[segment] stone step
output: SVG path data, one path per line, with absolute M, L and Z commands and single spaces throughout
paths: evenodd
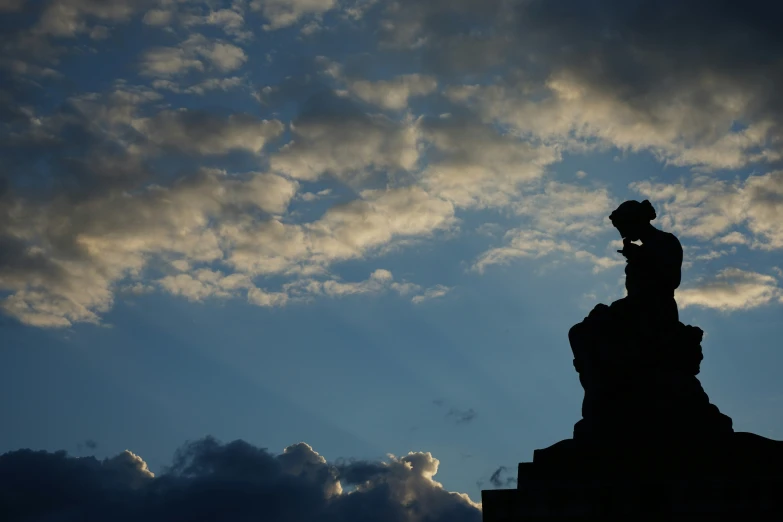
M 483 522 L 515 522 L 545 520 L 598 520 L 613 519 L 636 520 L 733 520 L 741 521 L 770 520 L 783 521 L 783 477 L 726 477 L 694 479 L 682 479 L 678 478 L 641 480 L 637 478 L 619 477 L 601 477 L 593 479 L 541 478 L 520 474 L 518 489 L 482 490 Z M 531 469 L 521 464 L 520 469 Z

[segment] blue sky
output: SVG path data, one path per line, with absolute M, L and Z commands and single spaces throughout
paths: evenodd
M 677 3 L 559 2 L 493 0 L 488 2 L 296 0 L 5 1 L 2 8 L 0 191 L 0 297 L 2 344 L 0 351 L 0 452 L 28 448 L 110 458 L 128 449 L 159 474 L 182 444 L 209 435 L 226 442 L 241 439 L 275 453 L 303 441 L 329 461 L 349 457 L 373 462 L 428 451 L 441 462 L 435 481 L 478 502 L 494 470 L 532 459 L 532 451 L 568 437 L 580 414 L 582 391 L 572 365 L 566 332 L 598 303 L 622 298 L 623 263 L 608 215 L 624 199 L 650 199 L 659 213 L 654 225 L 677 234 L 686 249 L 682 284 L 676 295 L 682 321 L 706 330 L 700 379 L 714 404 L 734 419 L 735 430 L 783 438 L 779 381 L 783 263 L 782 107 L 775 95 L 783 79 L 774 6 L 757 2 L 676 8 Z

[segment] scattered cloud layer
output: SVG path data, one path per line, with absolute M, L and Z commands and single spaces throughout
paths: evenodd
M 666 213 L 663 224 L 683 236 L 714 241 L 725 244 L 747 244 L 753 248 L 765 250 L 777 250 L 783 248 L 783 171 L 778 170 L 761 175 L 751 175 L 743 180 L 721 180 L 711 176 L 697 175 L 687 182 L 673 183 L 639 182 L 632 185 L 633 189 L 652 201 L 663 203 L 663 209 Z M 736 230 L 741 227 L 747 232 Z
M 448 492 L 434 478 L 441 463 L 429 453 L 412 452 L 402 457 L 389 456 L 387 461 L 341 461 L 329 463 L 305 443 L 293 444 L 277 455 L 240 440 L 223 444 L 210 437 L 182 446 L 169 470 L 157 476 L 150 472 L 142 458 L 128 451 L 104 460 L 72 457 L 63 452 L 20 450 L 0 455 L 0 465 L 6 472 L 0 478 L 0 488 L 4 491 L 3 512 L 11 520 L 78 520 L 93 519 L 162 521 L 175 519 L 184 521 L 223 518 L 234 520 L 259 519 L 271 521 L 355 521 L 373 519 L 418 522 L 430 521 L 477 522 L 481 520 L 480 507 L 465 494 Z
M 676 292 L 676 299 L 680 307 L 696 306 L 717 309 L 722 311 L 745 310 L 751 309 L 777 302 L 783 303 L 783 290 L 778 284 L 777 278 L 771 275 L 742 270 L 737 268 L 726 268 L 717 273 L 714 277 L 699 279 L 692 285 Z
M 744 289 L 747 303 L 778 301 L 760 289 L 772 285 L 758 279 L 758 296 L 749 290 L 750 280 L 726 275 L 736 256 L 747 251 L 762 257 L 783 249 L 783 127 L 781 37 L 776 24 L 782 8 L 769 2 L 632 3 L 602 0 L 593 3 L 495 0 L 362 2 L 253 0 L 205 2 L 193 0 L 59 0 L 27 2 L 5 0 L 0 6 L 14 27 L 1 37 L 0 152 L 0 309 L 29 325 L 66 327 L 80 321 L 98 323 L 120 293 L 163 291 L 194 301 L 239 297 L 259 306 L 281 306 L 301 300 L 393 292 L 416 304 L 445 296 L 452 289 L 442 281 L 397 281 L 378 258 L 404 244 L 459 235 L 461 222 L 478 212 L 494 212 L 512 221 L 504 235 L 471 259 L 474 275 L 522 257 L 588 264 L 596 272 L 619 268 L 623 260 L 590 243 L 610 226 L 606 219 L 628 182 L 607 180 L 598 166 L 568 164 L 569 176 L 558 176 L 559 167 L 594 153 L 648 153 L 662 165 L 687 168 L 629 186 L 659 208 L 660 224 L 694 247 L 688 269 L 710 266 L 702 281 L 687 281 L 680 293 L 686 307 L 711 302 L 723 310 L 743 308 L 717 290 L 722 284 Z M 346 281 L 332 275 L 339 262 L 365 259 L 367 279 Z M 94 62 L 96 68 L 122 77 L 87 76 L 65 88 L 64 79 Z M 129 64 L 123 68 L 102 67 L 101 59 Z M 296 58 L 280 50 L 301 49 Z

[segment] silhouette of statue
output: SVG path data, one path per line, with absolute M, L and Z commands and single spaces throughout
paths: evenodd
M 732 433 L 732 421 L 711 405 L 696 376 L 702 359 L 701 342 L 703 332 L 698 328 L 680 323 L 674 292 L 680 283 L 683 251 L 679 241 L 673 234 L 659 230 L 650 223 L 656 216 L 654 208 L 648 200 L 623 202 L 609 217 L 623 239 L 623 250 L 618 250 L 626 259 L 626 296 L 610 305 L 598 304 L 584 320 L 570 329 L 569 338 L 574 355 L 574 364 L 585 392 L 581 419 L 575 426 L 573 439 L 605 443 L 619 439 L 652 440 L 717 437 Z
M 656 324 L 678 320 L 678 313 L 673 291 L 680 285 L 683 253 L 679 240 L 672 234 L 658 230 L 649 222 L 656 218 L 655 210 L 647 199 L 641 203 L 631 200 L 623 203 L 609 217 L 623 239 L 624 248 L 617 251 L 626 257 L 626 288 L 628 297 L 616 302 L 615 306 L 625 303 L 650 324 Z M 633 241 L 642 241 L 642 246 L 634 244 Z
M 507 522 L 524 519 L 557 519 L 558 513 L 569 520 L 644 519 L 653 513 L 660 519 L 682 519 L 693 512 L 693 519 L 783 520 L 783 504 L 779 499 L 783 484 L 783 442 L 744 432 L 734 432 L 731 419 L 712 405 L 697 378 L 702 357 L 702 329 L 680 322 L 674 294 L 680 283 L 683 252 L 677 237 L 650 225 L 656 214 L 649 201 L 625 201 L 609 217 L 623 239 L 622 255 L 628 260 L 625 268 L 627 296 L 610 304 L 597 304 L 584 320 L 570 328 L 569 339 L 574 356 L 574 366 L 585 391 L 581 419 L 574 426 L 573 437 L 534 451 L 533 462 L 520 463 L 517 490 L 482 491 L 484 522 Z

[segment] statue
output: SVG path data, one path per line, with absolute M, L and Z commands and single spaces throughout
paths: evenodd
M 608 305 L 598 304 L 583 321 L 571 328 L 569 338 L 574 357 L 574 365 L 585 392 L 581 419 L 574 427 L 573 441 L 584 447 L 606 447 L 683 444 L 702 444 L 706 441 L 722 441 L 733 434 L 732 420 L 711 403 L 697 378 L 702 357 L 701 342 L 703 333 L 700 328 L 680 323 L 674 293 L 680 283 L 683 251 L 679 241 L 673 234 L 656 229 L 650 222 L 657 217 L 653 205 L 646 201 L 625 201 L 609 217 L 623 240 L 623 248 L 617 251 L 626 258 L 626 296 Z
M 680 322 L 674 294 L 680 283 L 683 251 L 677 237 L 652 226 L 656 213 L 649 201 L 626 201 L 609 216 L 623 241 L 627 295 L 609 305 L 597 304 L 585 319 L 571 328 L 568 335 L 574 357 L 573 363 L 585 392 L 581 419 L 574 426 L 573 437 L 534 451 L 533 462 L 520 463 L 517 490 L 482 491 L 484 522 L 532 519 L 600 520 L 605 519 L 690 519 L 783 520 L 783 506 L 778 499 L 783 483 L 783 442 L 746 432 L 734 432 L 732 420 L 710 402 L 697 377 L 702 357 L 702 329 Z
M 623 249 L 617 251 L 626 258 L 626 296 L 608 305 L 598 304 L 582 322 L 573 326 L 568 334 L 574 357 L 574 365 L 585 393 L 582 405 L 582 419 L 575 424 L 572 438 L 536 452 L 539 462 L 562 461 L 574 466 L 579 456 L 600 453 L 605 464 L 607 455 L 616 456 L 616 462 L 638 465 L 639 458 L 649 458 L 648 464 L 661 464 L 667 455 L 680 466 L 704 449 L 703 455 L 714 455 L 705 448 L 720 448 L 724 455 L 740 441 L 745 455 L 750 448 L 771 447 L 765 441 L 774 444 L 778 455 L 781 451 L 779 443 L 750 433 L 734 434 L 731 419 L 710 402 L 697 377 L 702 357 L 702 329 L 680 322 L 674 292 L 679 285 L 683 257 L 681 244 L 673 234 L 659 230 L 650 223 L 656 216 L 653 206 L 646 201 L 625 201 L 609 217 L 623 240 Z M 702 462 L 712 462 L 712 456 L 705 456 Z

